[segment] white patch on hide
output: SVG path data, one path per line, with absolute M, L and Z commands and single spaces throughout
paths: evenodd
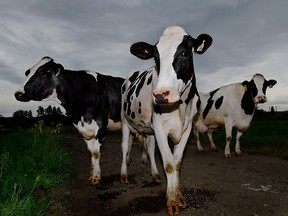
M 47 101 L 52 100 L 58 103 L 59 104 L 61 104 L 61 102 L 58 97 L 57 94 L 56 89 L 53 89 L 53 93 L 48 97 L 42 100 L 43 101 Z
M 18 92 L 23 92 L 21 93 L 25 94 L 24 87 L 26 84 L 30 79 L 36 72 L 38 68 L 42 66 L 52 60 L 51 58 L 46 58 L 42 59 L 31 68 L 30 71 L 29 75 L 28 75 L 26 80 L 22 86 L 22 87 L 19 88 Z
M 95 72 L 90 70 L 86 70 L 86 73 L 93 76 L 94 77 L 96 81 L 98 81 L 97 78 L 98 74 Z
M 91 139 L 95 137 L 96 135 L 97 130 L 98 132 L 99 127 L 96 122 L 95 120 L 91 120 L 93 121 L 90 123 L 85 122 L 83 116 L 82 116 L 80 121 L 76 124 L 73 123 L 74 127 L 82 134 L 85 139 Z
M 120 130 L 121 128 L 121 122 L 120 121 L 116 122 L 112 121 L 114 120 L 109 119 L 108 122 L 107 128 L 110 130 L 114 131 L 115 130 Z

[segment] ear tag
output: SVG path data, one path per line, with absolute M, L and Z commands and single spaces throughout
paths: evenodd
M 198 52 L 203 50 L 205 42 L 205 41 L 204 39 L 202 43 L 197 49 Z
M 59 68 L 56 74 L 56 77 L 58 77 L 61 71 Z
M 248 86 L 244 85 L 244 91 L 247 91 L 247 87 Z

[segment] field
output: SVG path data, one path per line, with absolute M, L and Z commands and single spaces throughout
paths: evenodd
M 287 132 L 288 128 L 288 120 L 284 120 L 272 118 L 269 120 L 261 119 L 252 121 L 250 127 L 246 133 L 242 136 L 241 143 L 241 150 L 247 153 L 252 154 L 258 154 L 288 159 L 288 136 Z M 218 148 L 223 149 L 225 148 L 225 133 L 224 129 L 213 133 L 213 137 L 214 141 Z M 203 141 L 206 145 L 206 149 L 209 149 L 209 142 L 207 136 L 201 136 L 201 144 Z M 235 146 L 236 131 L 233 129 L 233 138 L 232 143 L 230 147 L 232 151 Z
M 80 135 L 72 127 L 68 127 L 59 135 L 42 134 L 20 130 L 1 136 L 0 145 L 0 215 L 114 215 L 164 215 L 166 181 L 161 166 L 161 160 L 158 150 L 156 156 L 158 168 L 161 172 L 162 184 L 158 185 L 152 185 L 148 168 L 140 168 L 141 147 L 135 142 L 132 152 L 132 161 L 128 169 L 130 177 L 130 182 L 127 186 L 119 183 L 119 175 L 121 162 L 120 133 L 108 132 L 106 142 L 103 146 L 101 163 L 102 171 L 102 184 L 97 187 L 91 187 L 87 180 L 90 170 L 90 156 Z M 288 200 L 282 197 L 288 197 L 288 137 L 287 133 L 288 121 L 280 118 L 273 118 L 269 119 L 255 119 L 247 133 L 243 135 L 241 149 L 245 156 L 237 157 L 233 155 L 234 139 L 231 146 L 232 158 L 228 160 L 224 158 L 224 151 L 225 135 L 223 130 L 213 133 L 214 140 L 219 150 L 215 153 L 210 151 L 206 136 L 201 136 L 206 153 L 202 155 L 198 153 L 192 136 L 187 145 L 183 161 L 181 176 L 185 198 L 188 203 L 188 209 L 183 210 L 183 215 L 233 215 L 281 215 L 288 211 L 288 207 L 283 204 Z M 241 208 L 241 203 L 248 205 L 253 199 L 254 205 L 247 209 Z M 223 182 L 227 182 L 223 188 Z M 235 208 L 239 208 L 239 213 Z
M 61 145 L 61 141 L 59 137 L 45 136 L 37 132 L 30 132 L 22 130 L 19 130 L 5 135 L 1 135 L 0 146 L 0 215 L 4 216 L 9 215 L 44 215 L 53 199 L 53 193 L 52 189 L 56 187 L 71 175 L 70 168 L 72 165 L 72 155 L 70 150 L 65 146 Z

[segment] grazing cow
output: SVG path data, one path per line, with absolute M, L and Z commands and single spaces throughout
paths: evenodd
M 235 151 L 236 155 L 241 155 L 240 144 L 240 139 L 245 131 L 249 128 L 251 122 L 256 108 L 259 103 L 264 103 L 267 101 L 266 94 L 267 87 L 272 88 L 277 82 L 274 80 L 266 80 L 262 74 L 255 74 L 250 82 L 246 81 L 223 86 L 209 93 L 199 93 L 200 97 L 199 102 L 200 105 L 199 112 L 195 117 L 193 122 L 194 126 L 193 131 L 196 138 L 198 150 L 203 151 L 202 147 L 199 140 L 199 132 L 203 133 L 207 132 L 212 150 L 217 150 L 212 138 L 212 132 L 220 128 L 225 127 L 226 135 L 226 145 L 224 154 L 226 158 L 230 158 L 230 143 L 232 139 L 232 129 L 234 126 L 237 130 Z
M 58 102 L 65 108 L 73 123 L 83 137 L 91 154 L 92 171 L 89 179 L 93 185 L 100 183 L 101 176 L 100 163 L 100 147 L 102 144 L 106 128 L 111 129 L 121 129 L 120 115 L 121 111 L 121 89 L 124 79 L 100 74 L 95 72 L 86 70 L 74 71 L 64 69 L 62 65 L 54 62 L 52 58 L 48 57 L 43 57 L 37 64 L 30 69 L 26 71 L 27 80 L 23 86 L 15 94 L 16 99 L 20 101 L 27 102 L 31 100 L 39 101 L 46 100 L 53 100 Z
M 212 39 L 209 35 L 203 34 L 199 36 L 195 39 L 185 32 L 181 27 L 175 26 L 171 26 L 166 29 L 156 45 L 151 45 L 145 42 L 139 42 L 132 45 L 130 49 L 131 53 L 143 60 L 147 59 L 154 58 L 156 65 L 146 70 L 138 71 L 131 74 L 127 78 L 122 90 L 122 134 L 123 132 L 122 142 L 123 160 L 121 170 L 122 182 L 127 183 L 127 175 L 126 158 L 129 147 L 129 133 L 139 134 L 143 134 L 147 136 L 147 146 L 152 152 L 156 139 L 162 158 L 163 164 L 167 179 L 167 206 L 166 204 L 167 213 L 171 215 L 180 213 L 181 209 L 185 207 L 186 203 L 180 189 L 179 174 L 183 152 L 189 136 L 192 126 L 192 120 L 197 111 L 196 104 L 198 97 L 198 93 L 196 87 L 196 81 L 194 72 L 192 54 L 193 50 L 200 55 L 211 45 Z M 174 149 L 171 153 L 168 142 L 168 136 L 174 145 Z

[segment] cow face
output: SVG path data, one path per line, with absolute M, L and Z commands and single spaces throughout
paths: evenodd
M 250 95 L 252 95 L 254 102 L 255 103 L 263 103 L 267 102 L 266 93 L 266 91 L 268 87 L 271 88 L 277 83 L 277 81 L 272 79 L 267 81 L 262 74 L 255 74 L 250 82 L 246 81 L 245 80 L 242 84 L 244 87 L 245 92 L 244 95 L 245 97 L 245 94 Z
M 39 62 L 30 69 L 25 72 L 27 79 L 23 86 L 15 93 L 15 98 L 20 101 L 27 102 L 31 100 L 39 101 L 46 100 L 57 100 L 56 89 L 56 76 L 63 70 L 63 66 L 59 64 L 54 63 L 53 59 L 49 57 L 43 57 Z
M 201 34 L 196 40 L 189 35 L 180 27 L 176 26 L 172 26 L 167 28 L 156 45 L 151 45 L 145 42 L 139 42 L 132 45 L 130 50 L 133 55 L 145 60 L 154 57 L 158 74 L 157 84 L 153 90 L 153 102 L 156 104 L 164 104 L 175 103 L 180 101 L 181 94 L 191 83 L 195 81 L 192 53 L 193 49 L 196 53 L 200 54 L 204 53 L 212 43 L 212 39 L 209 35 Z

